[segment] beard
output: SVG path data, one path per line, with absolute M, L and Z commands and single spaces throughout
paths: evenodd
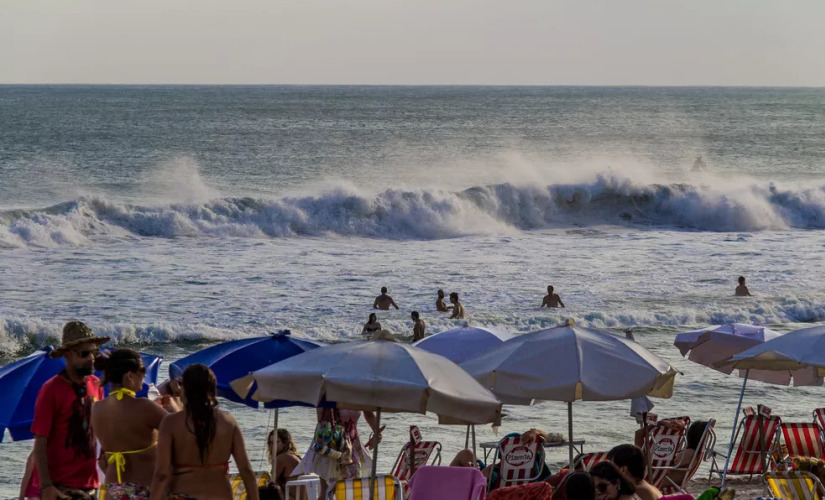
M 78 375 L 83 377 L 88 376 L 93 374 L 93 367 L 81 366 L 83 367 L 79 367 L 75 370 L 77 374 Z

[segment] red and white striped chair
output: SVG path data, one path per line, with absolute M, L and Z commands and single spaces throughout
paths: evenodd
M 714 429 L 715 423 L 715 419 L 710 419 L 705 428 L 702 436 L 691 460 L 687 465 L 674 465 L 662 468 L 652 467 L 654 474 L 658 474 L 664 471 L 663 480 L 659 488 L 663 495 L 671 495 L 679 493 L 686 494 L 687 492 L 686 487 L 697 471 L 703 461 L 712 458 L 716 439 Z M 667 473 L 682 471 L 684 472 L 681 481 L 674 481 Z
M 414 453 L 413 457 L 415 469 L 427 465 L 439 465 L 441 462 L 441 444 L 436 441 L 419 441 L 414 444 Z M 407 482 L 413 475 L 409 467 L 409 451 L 410 443 L 405 443 L 398 456 L 392 470 L 392 476 L 396 477 L 402 484 L 406 493 L 408 487 Z
M 813 423 L 782 423 L 780 427 L 782 432 L 783 439 L 787 450 L 787 455 L 782 457 L 782 461 L 787 465 L 796 457 L 811 457 L 819 459 L 825 459 L 821 433 L 818 425 Z
M 605 461 L 608 461 L 608 451 L 603 452 L 580 453 L 574 460 L 572 465 L 571 470 L 589 472 L 590 468 L 597 463 Z
M 823 442 L 825 442 L 825 408 L 816 408 L 813 412 L 814 423 L 818 425 L 820 432 L 823 436 Z
M 762 474 L 761 456 L 763 449 L 760 443 L 759 419 L 758 415 L 747 415 L 743 419 L 737 431 L 735 438 L 739 438 L 738 445 L 727 471 L 726 475 L 746 475 L 750 476 Z M 781 421 L 780 416 L 773 415 L 762 418 L 762 427 L 765 445 L 764 452 L 768 462 L 772 460 L 771 456 L 778 443 L 778 432 Z M 725 454 L 714 452 L 713 461 L 710 472 L 711 476 L 715 473 L 721 476 L 723 472 L 717 461 L 717 456 L 726 458 Z
M 528 444 L 523 442 L 520 436 L 503 438 L 499 443 L 493 463 L 498 465 L 497 483 L 493 485 L 493 474 L 490 475 L 490 480 L 488 484 L 488 491 L 496 488 L 529 483 L 538 479 L 541 475 L 543 464 L 537 465 L 537 461 L 543 460 L 543 450 L 541 441 L 535 441 Z
M 648 459 L 651 467 L 648 482 L 658 488 L 662 485 L 668 470 L 675 465 L 675 461 L 677 453 L 683 445 L 683 441 L 686 427 L 674 428 L 668 426 L 664 423 L 660 421 L 650 432 L 648 438 Z M 686 426 L 691 422 L 686 416 L 680 418 L 686 422 Z

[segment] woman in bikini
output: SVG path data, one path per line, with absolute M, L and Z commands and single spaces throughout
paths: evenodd
M 110 353 L 108 357 L 102 356 L 96 360 L 95 367 L 105 375 L 101 383 L 110 385 L 109 396 L 93 404 L 91 415 L 91 424 L 101 445 L 101 468 L 106 471 L 102 489 L 106 490 L 105 500 L 145 500 L 149 498 L 149 489 L 155 464 L 157 431 L 162 420 L 168 412 L 157 404 L 144 398 L 135 398 L 135 393 L 141 390 L 146 370 L 139 353 L 130 349 L 118 349 Z
M 233 458 L 244 484 L 248 500 L 260 500 L 254 472 L 247 456 L 241 430 L 232 415 L 217 408 L 215 374 L 204 364 L 193 364 L 186 368 L 182 376 L 184 411 L 167 415 L 161 423 L 158 439 L 156 464 L 151 489 L 151 500 L 187 500 L 191 499 L 212 500 L 231 500 L 233 496 L 227 474 L 229 458 Z
M 376 332 L 382 330 L 381 324 L 377 321 L 377 317 L 375 313 L 370 313 L 368 318 L 368 322 L 364 326 L 362 330 L 362 334 L 367 335 L 372 335 Z

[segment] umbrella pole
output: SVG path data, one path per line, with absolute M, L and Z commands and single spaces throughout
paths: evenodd
M 573 457 L 573 426 L 572 405 L 572 401 L 567 403 L 568 407 L 568 440 L 569 462 L 569 467 L 572 467 Z
M 643 434 L 643 443 L 645 456 L 649 459 L 645 460 L 646 466 L 646 474 L 649 479 L 652 475 L 652 466 L 650 458 L 651 448 L 650 448 L 648 431 L 646 427 L 647 427 L 647 416 L 648 412 L 644 412 L 642 415 L 642 422 L 641 427 Z
M 744 379 L 736 411 L 730 440 L 729 444 L 724 468 L 722 473 L 721 486 L 725 486 L 726 477 L 729 463 L 731 456 L 738 423 L 739 415 L 741 408 L 744 394 L 749 374 L 749 370 L 746 370 Z
M 276 475 L 277 473 L 277 457 L 278 449 L 277 451 L 278 435 L 278 428 L 279 408 L 275 408 L 274 413 L 274 432 L 273 436 L 275 439 L 275 443 L 272 444 L 273 448 L 272 457 L 272 469 L 271 480 L 277 485 L 278 483 Z
M 372 469 L 370 479 L 370 500 L 375 500 L 375 491 L 377 488 L 377 464 L 378 442 L 378 438 L 376 433 L 373 451 Z M 380 406 L 377 411 L 376 426 L 377 429 L 380 429 L 381 410 Z
M 470 425 L 468 424 L 467 426 L 465 438 L 465 449 L 469 449 L 470 445 Z
M 475 459 L 477 458 L 476 453 L 476 441 L 475 424 L 473 424 L 472 427 L 472 434 L 473 458 Z

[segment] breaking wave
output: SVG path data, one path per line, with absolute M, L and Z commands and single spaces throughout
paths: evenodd
M 257 238 L 347 236 L 394 239 L 437 239 L 484 234 L 504 234 L 516 231 L 565 226 L 615 225 L 661 227 L 678 230 L 732 232 L 794 229 L 825 230 L 825 185 L 783 189 L 773 185 L 728 186 L 724 189 L 692 184 L 639 184 L 621 176 L 601 175 L 589 183 L 523 187 L 507 184 L 473 187 L 460 192 L 388 189 L 372 196 L 340 189 L 315 196 L 289 197 L 273 200 L 254 198 L 220 198 L 197 204 L 133 205 L 110 202 L 103 198 L 83 197 L 44 209 L 0 212 L 0 245 L 9 247 L 34 246 L 83 246 L 98 237 L 238 237 Z

